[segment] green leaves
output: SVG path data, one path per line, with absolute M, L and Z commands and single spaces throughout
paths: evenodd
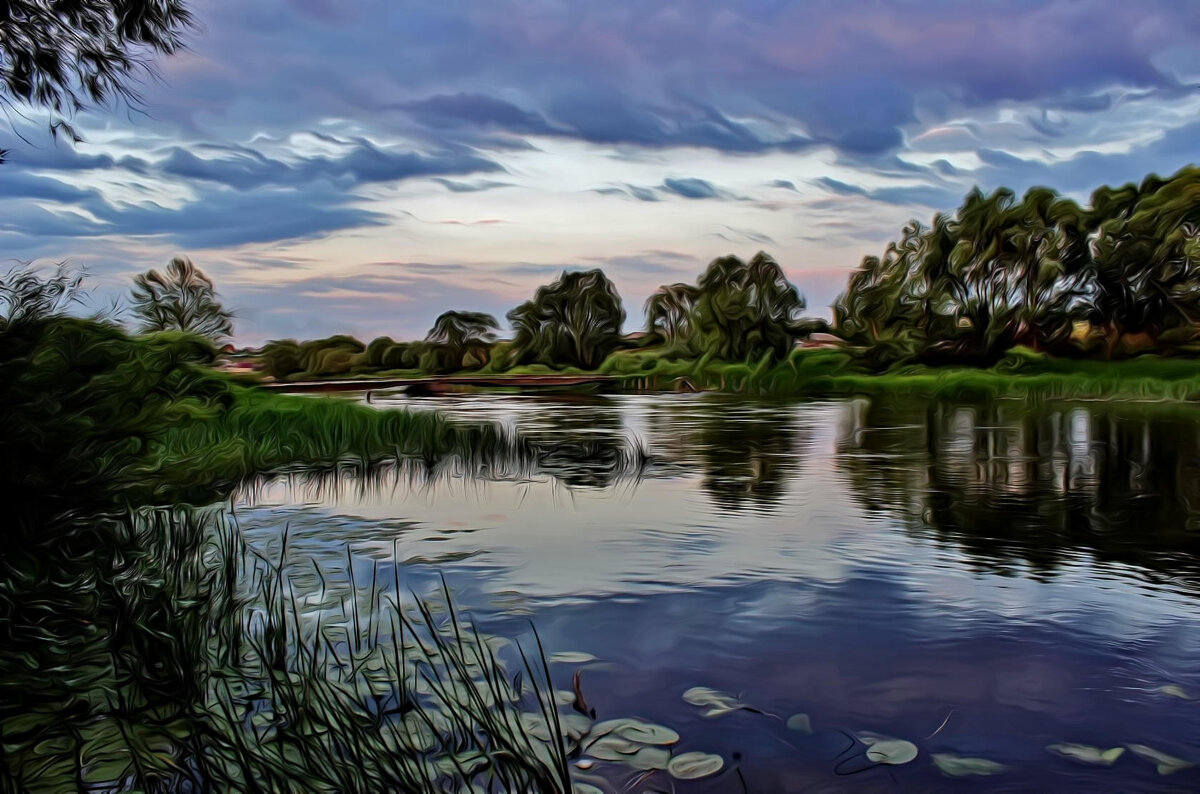
M 1106 750 L 1089 745 L 1070 743 L 1058 743 L 1045 747 L 1048 751 L 1065 758 L 1085 764 L 1104 766 L 1110 766 L 1118 760 L 1125 752 L 1125 747 L 1116 747 Z
M 666 769 L 673 777 L 683 780 L 698 779 L 716 774 L 723 768 L 723 759 L 717 755 L 700 752 L 688 752 L 672 758 Z
M 719 717 L 737 710 L 750 708 L 747 704 L 743 703 L 731 695 L 706 687 L 693 687 L 683 693 L 683 700 L 689 704 L 706 708 L 701 715 L 707 718 Z
M 625 316 L 620 297 L 611 281 L 598 268 L 587 271 L 564 272 L 553 284 L 539 287 L 533 299 L 513 309 L 507 316 L 515 332 L 511 356 L 511 365 L 539 363 L 554 367 L 572 366 L 584 369 L 595 369 L 620 343 L 622 326 Z
M 1004 187 L 986 195 L 977 189 L 968 195 L 953 217 L 937 214 L 928 227 L 912 220 L 882 255 L 866 257 L 835 306 L 835 324 L 845 337 L 870 348 L 888 363 L 958 361 L 992 363 L 1015 345 L 1069 353 L 1082 351 L 1109 356 L 1119 350 L 1122 336 L 1152 345 L 1174 330 L 1186 339 L 1200 317 L 1200 168 L 1188 166 L 1169 179 L 1148 178 L 1140 187 L 1102 188 L 1093 197 L 1091 208 L 1083 208 L 1045 188 L 1031 188 L 1020 200 Z M 1076 326 L 1098 331 L 1095 335 L 1080 334 Z
M 999 774 L 1009 769 L 1006 765 L 983 758 L 958 756 L 950 753 L 934 753 L 931 757 L 936 767 L 944 774 L 951 777 L 980 776 L 989 776 Z
M 1131 753 L 1142 759 L 1154 764 L 1158 773 L 1165 776 L 1181 770 L 1196 766 L 1196 763 L 1172 756 L 1143 744 L 1130 744 L 1126 746 Z
M 178 257 L 171 260 L 164 273 L 153 269 L 134 278 L 132 301 L 134 314 L 141 321 L 141 332 L 178 331 L 199 335 L 216 342 L 232 334 L 232 314 L 223 308 L 217 299 L 214 283 L 187 258 Z
M 915 744 L 905 740 L 888 737 L 868 732 L 862 732 L 856 735 L 860 741 L 867 745 L 866 758 L 875 763 L 893 765 L 900 765 L 909 763 L 917 757 L 919 751 Z

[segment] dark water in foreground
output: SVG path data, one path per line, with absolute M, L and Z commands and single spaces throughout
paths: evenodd
M 693 395 L 555 401 L 529 397 L 465 396 L 375 403 L 444 411 L 455 418 L 499 420 L 537 438 L 567 442 L 556 463 L 563 476 L 518 482 L 452 478 L 433 483 L 281 480 L 266 484 L 238 507 L 239 522 L 252 542 L 270 546 L 286 523 L 292 558 L 312 557 L 330 581 L 346 578 L 348 542 L 359 582 L 398 556 L 406 586 L 427 593 L 444 573 L 457 601 L 496 634 L 519 636 L 534 621 L 548 652 L 594 655 L 595 661 L 553 664 L 560 687 L 581 667 L 583 689 L 602 719 L 634 716 L 671 727 L 683 737 L 676 751 L 701 750 L 724 757 L 724 773 L 686 784 L 658 773 L 631 790 L 810 792 L 847 789 L 1200 790 L 1200 767 L 1171 769 L 1200 758 L 1200 696 L 1200 409 L 1139 404 L 1002 402 L 988 405 L 748 402 Z M 904 765 L 871 765 L 851 737 L 864 731 L 912 741 L 920 755 Z M 1182 761 L 1176 765 L 1127 750 L 1108 766 L 1047 751 L 1054 744 L 1082 744 L 1103 750 L 1139 744 Z M 681 695 L 697 685 L 722 690 L 767 715 L 741 709 L 708 719 Z M 947 776 L 933 763 L 934 754 L 989 759 L 994 775 Z M 652 459 L 638 477 L 618 477 L 610 463 L 634 439 Z M 783 720 L 807 713 L 813 733 L 788 729 Z M 605 776 L 622 784 L 640 773 L 611 766 Z

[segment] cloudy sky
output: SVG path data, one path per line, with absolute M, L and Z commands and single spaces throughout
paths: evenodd
M 907 220 L 954 208 L 969 188 L 1044 184 L 1083 200 L 1099 184 L 1140 180 L 1147 172 L 1170 173 L 1200 158 L 1200 2 L 1011 0 L 1000 2 L 732 0 L 193 0 L 200 27 L 189 35 L 190 52 L 160 62 L 160 80 L 143 85 L 144 106 L 83 113 L 74 120 L 86 141 L 73 147 L 50 139 L 38 114 L 10 114 L 0 133 L 10 160 L 0 168 L 0 250 L 8 261 L 69 261 L 91 272 L 98 305 L 122 294 L 131 275 L 185 254 L 209 273 L 236 314 L 239 341 L 331 335 L 421 337 L 439 312 L 453 307 L 503 314 L 565 268 L 602 267 L 618 285 L 634 325 L 645 297 L 662 282 L 691 281 L 715 255 L 773 253 L 821 316 L 863 254 L 878 253 Z

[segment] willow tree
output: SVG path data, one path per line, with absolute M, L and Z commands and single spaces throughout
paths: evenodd
M 178 257 L 171 260 L 164 272 L 152 270 L 135 277 L 132 302 L 134 315 L 140 320 L 140 332 L 181 331 L 198 335 L 216 342 L 232 334 L 232 314 L 223 308 L 218 299 L 213 282 L 187 258 Z
M 794 342 L 793 330 L 799 314 L 805 307 L 805 301 L 787 279 L 778 263 L 764 252 L 759 252 L 747 263 L 733 255 L 714 259 L 698 280 L 693 325 L 693 342 L 705 351 L 727 360 L 741 360 L 770 353 L 781 358 L 788 354 Z
M 182 35 L 192 25 L 191 15 L 180 0 L 7 0 L 0 4 L 0 98 L 6 105 L 18 103 L 44 108 L 54 114 L 50 129 L 78 137 L 64 118 L 88 105 L 102 104 L 117 98 L 136 104 L 140 100 L 132 85 L 139 73 L 152 73 L 149 56 L 174 53 L 183 46 Z
M 699 294 L 696 286 L 683 283 L 660 286 L 646 301 L 645 312 L 648 332 L 659 336 L 668 344 L 687 339 L 691 333 L 695 309 Z
M 1200 321 L 1200 167 L 1188 166 L 1167 181 L 1151 175 L 1138 188 L 1131 185 L 1117 191 L 1098 195 L 1094 201 L 1110 207 L 1110 215 L 1101 222 L 1095 245 L 1095 264 L 1105 306 L 1115 325 L 1125 332 L 1145 334 L 1154 339 L 1171 328 L 1190 330 Z
M 551 366 L 573 366 L 583 369 L 595 369 L 621 343 L 621 330 L 625 315 L 620 297 L 611 281 L 598 268 L 586 271 L 565 272 L 552 284 L 539 287 L 533 298 L 510 311 L 507 317 L 513 328 L 512 360 L 514 364 L 539 363 Z
M 439 346 L 445 351 L 447 362 L 455 369 L 460 369 L 467 365 L 468 360 L 476 364 L 486 363 L 488 347 L 495 341 L 498 324 L 493 315 L 477 312 L 446 311 L 439 316 L 425 338 L 426 343 Z

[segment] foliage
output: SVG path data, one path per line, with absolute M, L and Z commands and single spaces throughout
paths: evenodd
M 221 510 L 141 509 L 110 517 L 87 517 L 68 553 L 60 539 L 29 554 L 23 547 L 1 557 L 0 589 L 22 586 L 23 598 L 0 598 L 9 653 L 0 656 L 0 678 L 20 696 L 0 700 L 0 729 L 6 748 L 0 759 L 0 787 L 7 791 L 52 792 L 75 790 L 136 791 L 375 792 L 570 791 L 571 783 L 563 745 L 526 729 L 525 713 L 559 717 L 539 640 L 519 644 L 519 673 L 508 672 L 494 650 L 497 642 L 443 597 L 403 597 L 398 576 L 361 582 L 353 576 L 356 561 L 347 547 L 340 576 L 290 551 L 286 529 L 276 547 L 244 537 L 232 516 Z
M 200 338 L 177 333 L 131 338 L 111 324 L 64 316 L 46 316 L 9 324 L 0 329 L 0 466 L 3 470 L 3 499 L 14 511 L 40 515 L 67 508 L 79 509 L 118 504 L 143 483 L 137 468 L 145 462 L 151 439 L 190 417 L 210 416 L 231 400 L 228 386 L 205 371 L 216 354 L 210 343 Z
M 457 371 L 472 366 L 479 366 L 487 363 L 489 356 L 488 349 L 495 340 L 498 323 L 492 315 L 479 312 L 446 311 L 439 316 L 425 338 L 425 342 L 435 349 L 428 351 L 436 357 L 430 361 L 434 366 L 422 368 L 432 372 Z
M 291 340 L 273 340 L 264 346 L 260 354 L 265 374 L 280 380 L 326 377 L 351 374 L 356 371 L 361 355 L 368 350 L 359 340 L 347 335 L 336 335 L 328 338 L 298 342 Z M 376 346 L 374 354 L 381 357 L 386 348 Z
M 509 365 L 539 363 L 558 367 L 575 366 L 584 369 L 595 369 L 621 342 L 621 329 L 625 316 L 620 297 L 611 281 L 598 268 L 593 270 L 565 272 L 552 284 L 540 287 L 533 298 L 510 311 L 507 316 L 515 332 Z
M 1098 189 L 1086 209 L 1046 188 L 1033 188 L 1019 201 L 1005 188 L 986 195 L 975 189 L 953 217 L 937 214 L 928 228 L 912 221 L 880 257 L 866 257 L 835 306 L 835 326 L 848 340 L 872 348 L 880 363 L 903 361 L 992 364 L 1016 345 L 1063 355 L 1113 354 L 1191 339 L 1200 316 L 1200 168 L 1187 167 L 1168 180 L 1150 176 L 1140 185 Z
M 182 33 L 191 26 L 191 16 L 181 0 L 77 0 L 73 2 L 47 2 L 43 0 L 7 0 L 0 9 L 0 99 L 47 108 L 59 116 L 81 110 L 87 103 L 100 104 L 115 98 L 138 100 L 129 83 L 139 70 L 149 71 L 145 57 L 153 53 L 172 54 L 182 46 Z M 51 129 L 63 129 L 76 138 L 74 131 L 61 118 L 55 121 Z
M 696 356 L 708 354 L 730 361 L 757 359 L 767 352 L 779 359 L 786 356 L 799 329 L 797 315 L 805 306 L 804 300 L 788 281 L 778 263 L 764 252 L 759 252 L 748 263 L 732 255 L 713 260 L 695 285 L 677 284 L 662 286 L 647 300 L 646 309 L 648 331 Z
M 82 274 L 69 269 L 64 265 L 59 265 L 53 275 L 43 277 L 34 266 L 28 264 L 9 271 L 0 281 L 0 330 L 60 313 L 78 300 L 83 278 Z
M 176 257 L 168 264 L 165 273 L 151 270 L 134 278 L 133 312 L 141 320 L 141 332 L 178 331 L 196 334 L 218 342 L 232 333 L 231 314 L 218 303 L 213 282 L 188 259 Z

